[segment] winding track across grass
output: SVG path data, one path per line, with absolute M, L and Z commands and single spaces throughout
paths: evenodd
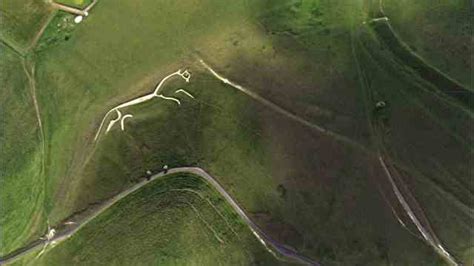
M 277 242 L 267 235 L 255 224 L 250 219 L 240 207 L 233 199 L 219 184 L 216 180 L 201 168 L 187 167 L 181 167 L 168 170 L 168 174 L 179 173 L 191 173 L 199 176 L 203 178 L 215 188 L 226 200 L 245 222 L 251 231 L 266 248 L 272 254 L 279 258 L 275 251 L 281 256 L 294 261 L 310 265 L 319 265 L 318 263 L 300 254 L 293 249 Z M 81 228 L 115 203 L 148 183 L 144 179 L 141 182 L 115 196 L 98 207 L 93 213 L 79 221 L 64 223 L 68 226 L 52 238 L 44 240 L 40 239 L 35 241 L 29 245 L 10 254 L 3 258 L 0 258 L 0 263 L 10 263 L 42 247 L 43 249 L 51 243 L 53 246 L 69 238 Z M 280 107 L 251 91 L 227 79 L 220 75 L 201 59 L 201 64 L 217 78 L 223 82 L 241 91 L 270 108 L 296 121 L 333 137 L 338 140 L 360 147 L 361 145 L 343 136 L 337 134 L 303 119 Z M 433 233 L 429 233 L 421 223 L 410 207 L 394 182 L 388 169 L 383 159 L 379 156 L 380 162 L 387 176 L 391 182 L 394 192 L 404 209 L 426 241 L 443 257 L 451 264 L 457 265 L 451 255 L 446 251 Z M 188 82 L 190 77 L 189 73 L 179 70 L 162 79 L 156 88 L 153 93 L 140 97 L 119 105 L 111 109 L 104 117 L 96 137 L 99 135 L 104 122 L 108 114 L 114 111 L 118 113 L 118 118 L 114 120 L 109 124 L 109 128 L 123 116 L 118 109 L 124 107 L 140 103 L 162 95 L 157 93 L 166 80 L 175 75 L 179 75 Z M 166 174 L 162 172 L 152 177 L 153 180 Z M 363 145 L 361 150 L 368 151 Z M 123 118 L 130 116 L 126 115 Z
M 426 225 L 422 225 L 421 219 L 415 214 L 397 185 L 396 185 L 392 176 L 379 152 L 378 159 L 386 175 L 389 180 L 395 195 L 405 211 L 412 221 L 427 243 L 434 248 L 435 251 L 451 265 L 459 265 L 452 256 L 443 246 L 434 233 L 430 228 L 428 221 L 424 221 Z M 239 90 L 272 109 L 298 122 L 317 130 L 338 140 L 355 147 L 360 148 L 367 152 L 367 148 L 358 143 L 353 141 L 346 137 L 338 134 L 320 126 L 312 123 L 286 110 L 253 92 L 233 82 L 219 74 L 205 62 L 200 58 L 200 63 L 217 78 L 223 82 Z M 422 213 L 418 216 L 425 217 Z M 415 198 L 410 195 L 406 196 L 410 197 Z M 402 221 L 402 226 L 405 226 Z
M 28 68 L 28 63 L 26 58 L 22 58 L 22 66 L 29 83 L 31 93 L 34 107 L 40 133 L 42 148 L 41 153 L 42 151 L 42 166 L 41 171 L 44 171 L 45 167 L 45 155 L 46 151 L 45 142 L 45 135 L 41 118 L 41 114 L 39 105 L 37 100 L 36 93 L 35 69 L 34 65 L 31 66 L 31 74 Z
M 396 173 L 392 174 L 384 158 L 383 154 L 387 154 L 381 140 L 377 137 L 378 135 L 374 125 L 370 119 L 368 120 L 370 128 L 377 144 L 377 158 L 390 184 L 391 188 L 399 203 L 412 222 L 415 226 L 425 242 L 433 248 L 435 252 L 439 254 L 449 265 L 459 265 L 456 260 L 445 248 L 432 229 L 430 224 L 423 211 L 413 195 L 406 189 L 407 185 L 402 178 L 398 177 Z M 360 85 L 365 91 L 366 97 L 372 98 L 371 94 L 367 88 L 358 58 L 356 54 L 354 41 L 355 29 L 352 27 L 351 41 L 352 53 L 356 63 Z M 413 234 L 406 226 L 404 222 L 399 217 L 391 204 L 387 201 L 388 204 L 392 210 L 394 215 L 402 226 L 409 232 Z M 383 11 L 383 1 L 380 0 L 380 10 Z M 382 21 L 389 20 L 385 17 L 379 19 Z M 383 192 L 380 191 L 383 197 L 386 198 Z M 408 203 L 410 198 L 412 206 Z M 365 104 L 368 112 L 367 101 Z M 398 186 L 396 180 L 401 183 Z M 385 159 L 390 159 L 387 155 Z
M 458 265 L 458 264 L 453 257 L 443 246 L 433 231 L 427 219 L 423 219 L 419 218 L 424 216 L 420 207 L 418 210 L 419 214 L 417 216 L 405 198 L 412 198 L 418 207 L 418 204 L 412 195 L 407 190 L 403 194 L 395 183 L 393 178 L 385 163 L 380 151 L 377 151 L 377 156 L 382 167 L 392 187 L 392 189 L 398 200 L 409 217 L 428 244 L 433 247 L 435 251 L 451 265 Z M 312 123 L 288 111 L 268 100 L 242 86 L 231 81 L 218 73 L 203 60 L 199 59 L 200 63 L 219 80 L 235 88 L 251 97 L 275 111 L 279 112 L 287 117 L 296 121 L 304 125 L 312 128 L 337 140 L 345 143 L 369 153 L 372 153 L 367 148 L 356 142 L 344 136 L 338 134 L 320 126 Z M 404 181 L 400 178 L 400 182 L 404 185 Z M 400 223 L 404 226 L 404 223 Z
M 161 172 L 154 175 L 149 180 L 143 179 L 133 186 L 123 191 L 110 199 L 105 201 L 99 206 L 89 215 L 77 221 L 69 221 L 63 224 L 65 229 L 58 229 L 54 237 L 43 239 L 38 239 L 27 246 L 11 253 L 0 259 L 0 264 L 5 264 L 12 263 L 26 255 L 43 248 L 51 243 L 53 244 L 52 247 L 70 238 L 82 228 L 95 218 L 119 201 L 148 184 L 157 179 L 166 175 L 182 173 L 190 173 L 198 176 L 202 178 L 218 191 L 220 195 L 224 198 L 244 221 L 255 236 L 265 247 L 272 254 L 279 259 L 282 257 L 290 261 L 308 265 L 319 265 L 319 263 L 305 256 L 300 254 L 292 248 L 276 241 L 267 235 L 247 216 L 242 208 L 238 204 L 212 176 L 201 168 L 195 167 L 180 167 L 170 169 L 165 172 Z

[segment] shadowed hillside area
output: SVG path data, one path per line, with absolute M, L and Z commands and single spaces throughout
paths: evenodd
M 473 111 L 471 9 L 467 1 L 313 0 L 93 1 L 66 0 L 58 1 L 7 0 L 0 8 L 0 129 L 0 261 L 13 265 L 323 265 L 471 265 L 474 258 L 472 136 Z M 200 173 L 182 170 L 191 167 Z

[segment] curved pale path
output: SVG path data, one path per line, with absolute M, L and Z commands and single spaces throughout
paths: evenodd
M 83 227 L 102 213 L 111 207 L 117 202 L 159 178 L 167 175 L 181 173 L 190 173 L 202 178 L 214 188 L 238 214 L 255 236 L 265 247 L 272 254 L 279 259 L 284 258 L 291 261 L 307 265 L 319 265 L 319 263 L 311 259 L 300 254 L 292 248 L 276 241 L 267 235 L 250 219 L 239 205 L 211 175 L 202 169 L 197 167 L 180 167 L 170 169 L 165 172 L 161 172 L 154 175 L 149 180 L 143 179 L 133 186 L 123 191 L 115 196 L 104 202 L 99 206 L 88 216 L 76 221 L 69 221 L 63 224 L 66 228 L 62 230 L 58 229 L 53 236 L 38 239 L 27 246 L 11 253 L 0 259 L 0 264 L 12 263 L 26 255 L 38 250 L 42 250 L 42 254 L 46 253 L 57 245 L 71 237 Z M 49 250 L 44 247 L 50 245 Z M 52 228 L 48 233 L 56 229 Z

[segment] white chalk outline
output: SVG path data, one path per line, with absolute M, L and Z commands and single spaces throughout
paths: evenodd
M 191 94 L 185 90 L 183 89 L 179 89 L 176 91 L 174 92 L 177 93 L 181 92 L 193 99 L 195 99 L 195 97 Z
M 106 134 L 113 127 L 115 123 L 121 120 L 122 130 L 124 130 L 122 114 L 120 111 L 120 109 L 148 101 L 156 97 L 161 98 L 167 100 L 171 100 L 177 102 L 180 106 L 180 102 L 177 98 L 167 97 L 158 93 L 161 88 L 168 79 L 175 76 L 179 76 L 184 79 L 188 84 L 192 75 L 186 70 L 182 70 L 180 69 L 170 74 L 163 78 L 152 93 L 139 97 L 133 99 L 124 103 L 118 105 L 109 110 L 104 116 L 102 120 L 98 130 L 94 138 L 94 141 L 97 141 L 101 131 L 106 119 L 114 110 L 117 114 L 117 118 L 109 122 L 108 127 L 107 125 Z M 133 117 L 129 114 L 126 114 L 125 117 Z
M 126 114 L 128 115 L 124 115 L 121 120 L 121 130 L 124 131 L 124 121 L 125 119 L 130 117 L 130 118 L 134 116 L 130 114 Z
M 156 96 L 165 100 L 170 100 L 175 102 L 179 105 L 181 105 L 181 103 L 179 99 L 173 97 L 169 97 L 161 95 Z

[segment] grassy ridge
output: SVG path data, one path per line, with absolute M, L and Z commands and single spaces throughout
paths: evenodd
M 211 265 L 220 264 L 233 265 L 261 263 L 274 265 L 278 263 L 260 244 L 240 218 L 222 198 L 199 177 L 188 174 L 174 174 L 155 181 L 120 201 L 87 225 L 69 240 L 57 247 L 35 262 L 36 265 L 63 265 L 71 262 L 75 265 L 104 264 L 124 265 L 137 264 L 158 264 L 163 265 L 190 264 Z
M 381 39 L 394 54 L 396 56 L 403 62 L 412 68 L 424 79 L 434 84 L 439 89 L 448 95 L 456 99 L 462 103 L 468 108 L 471 108 L 474 100 L 474 92 L 467 89 L 457 82 L 453 80 L 426 62 L 412 51 L 407 45 L 403 43 L 393 30 L 389 22 L 384 20 L 379 20 L 373 21 L 370 24 Z
M 364 155 L 336 143 L 262 107 L 251 99 L 228 86 L 223 85 L 208 74 L 193 69 L 192 83 L 183 87 L 195 96 L 196 100 L 179 96 L 183 103 L 179 107 L 175 103 L 158 100 L 125 110 L 135 116 L 127 122 L 126 132 L 116 128 L 101 140 L 103 145 L 93 160 L 95 166 L 87 167 L 83 190 L 99 196 L 107 189 L 106 180 L 125 180 L 127 171 L 137 175 L 149 169 L 158 170 L 164 164 L 171 166 L 194 164 L 204 168 L 214 175 L 266 232 L 282 242 L 293 246 L 303 253 L 329 265 L 356 261 L 366 263 L 382 263 L 388 259 L 401 263 L 419 261 L 428 265 L 433 262 L 429 248 L 413 240 L 409 234 L 403 231 L 392 217 L 369 178 L 373 174 L 368 171 Z M 399 252 L 406 252 L 405 244 L 412 246 L 417 251 L 402 260 Z M 167 95 L 173 95 L 174 90 L 180 87 L 178 82 L 177 87 L 169 87 L 163 92 Z M 86 202 L 81 196 L 79 202 Z M 119 151 L 128 151 L 119 155 Z

